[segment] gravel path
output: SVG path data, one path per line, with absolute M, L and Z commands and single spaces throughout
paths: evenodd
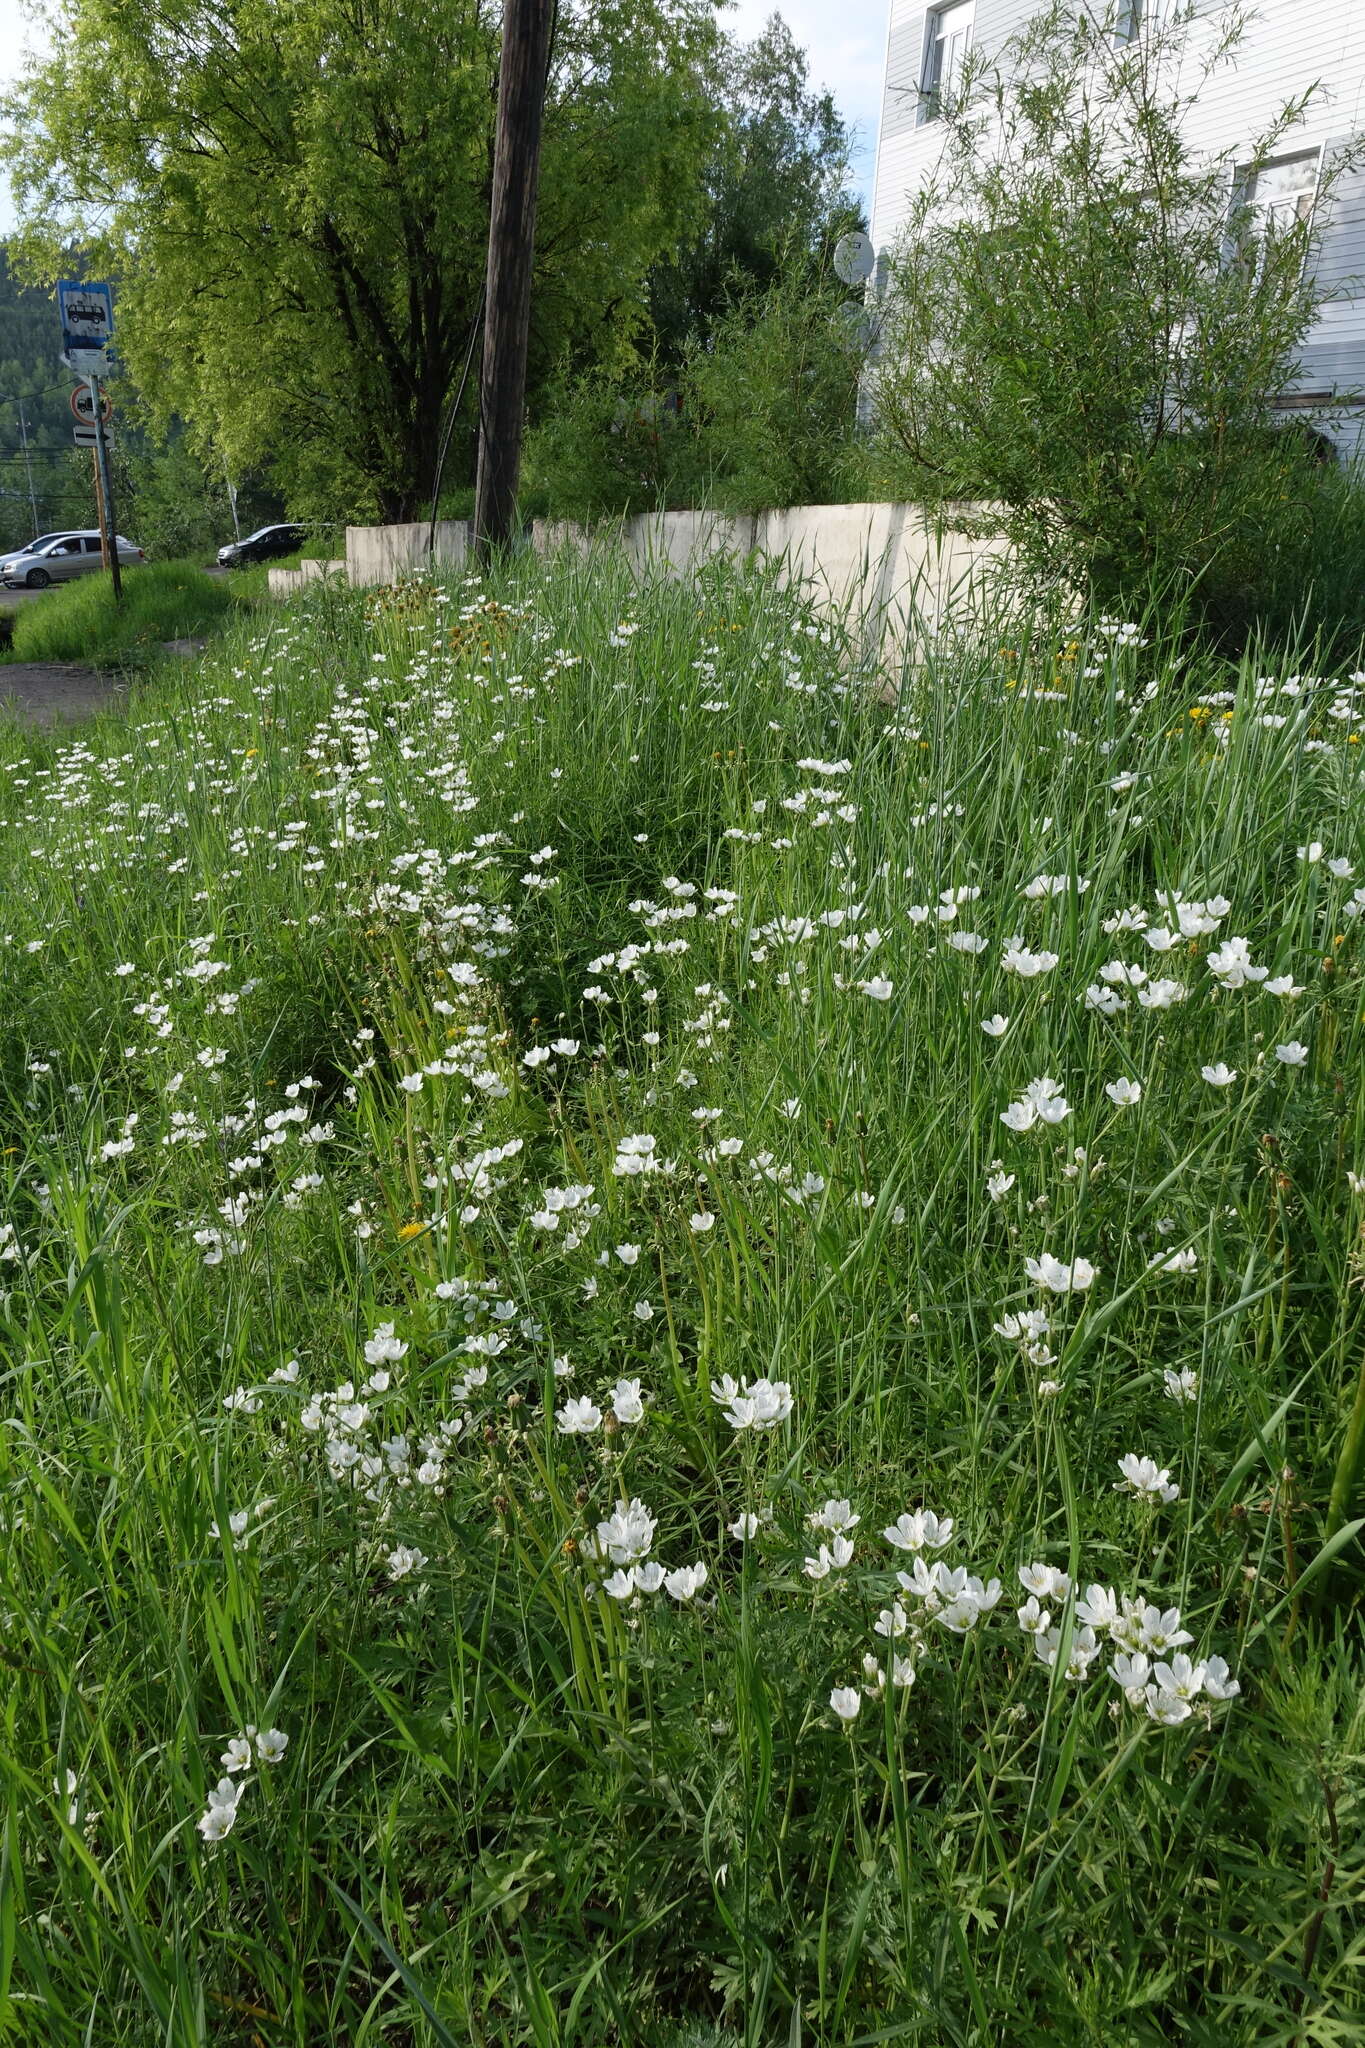
M 13 713 L 22 724 L 45 726 L 75 721 L 109 705 L 116 705 L 126 701 L 126 686 L 116 678 L 75 663 L 14 663 L 0 665 L 0 716 Z

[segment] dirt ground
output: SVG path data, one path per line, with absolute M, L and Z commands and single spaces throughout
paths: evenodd
M 13 663 L 0 666 L 0 716 L 13 713 L 24 725 L 47 726 L 77 721 L 104 707 L 122 703 L 126 698 L 126 686 L 118 679 L 75 663 Z

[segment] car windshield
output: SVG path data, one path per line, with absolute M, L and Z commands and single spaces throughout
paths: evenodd
M 16 555 L 38 552 L 63 536 L 58 533 L 48 533 L 39 536 L 27 543 L 6 552 Z

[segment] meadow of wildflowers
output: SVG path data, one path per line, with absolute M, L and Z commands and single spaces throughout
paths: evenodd
M 607 556 L 367 595 L 329 590 L 231 629 L 196 673 L 151 680 L 126 715 L 61 735 L 0 734 L 0 1774 L 0 2039 L 73 2048 L 642 2044 L 1338 2044 L 1363 2038 L 1365 1653 L 1360 1634 L 1365 1210 L 1365 679 L 1281 653 L 1214 667 L 1146 620 L 982 633 L 925 654 L 893 704 L 849 634 L 755 575 L 639 587 Z

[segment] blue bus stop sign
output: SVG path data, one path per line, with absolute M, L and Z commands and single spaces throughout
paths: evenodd
M 72 368 L 86 374 L 101 374 L 107 367 L 108 350 L 113 338 L 112 290 L 110 284 L 62 280 L 57 285 L 58 307 L 62 331 L 63 353 Z

